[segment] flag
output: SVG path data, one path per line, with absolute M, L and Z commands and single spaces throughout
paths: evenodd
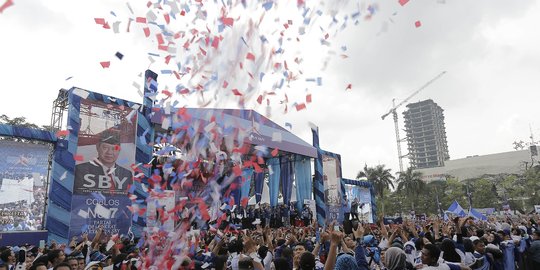
M 479 212 L 475 209 L 474 208 L 470 208 L 469 211 L 469 216 L 470 216 L 476 219 L 483 220 L 487 220 L 487 217 L 483 215 L 483 214 Z
M 455 200 L 451 205 L 446 212 L 450 213 L 463 217 L 467 215 L 463 208 L 459 205 L 459 203 Z

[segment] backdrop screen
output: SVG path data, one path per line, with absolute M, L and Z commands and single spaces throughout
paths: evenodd
M 24 231 L 41 230 L 45 204 L 45 198 L 46 192 L 45 187 L 49 157 L 50 144 L 38 144 L 5 140 L 0 140 L 0 231 Z

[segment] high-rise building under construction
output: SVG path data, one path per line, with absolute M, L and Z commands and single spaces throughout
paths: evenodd
M 428 99 L 423 101 L 407 104 L 407 110 L 403 113 L 405 121 L 405 128 L 407 135 L 406 139 L 408 144 L 408 157 L 412 168 L 428 168 L 444 166 L 444 161 L 449 159 L 447 140 L 444 121 L 443 109 L 432 100 Z

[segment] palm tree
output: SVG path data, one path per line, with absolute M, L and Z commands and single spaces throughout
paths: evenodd
M 358 172 L 356 179 L 366 177 L 369 182 L 374 186 L 375 191 L 382 203 L 382 209 L 383 217 L 385 212 L 384 203 L 384 190 L 390 187 L 395 188 L 392 180 L 396 178 L 390 173 L 391 169 L 386 169 L 384 165 L 378 165 L 374 168 L 372 167 L 368 167 L 367 164 L 364 167 L 363 171 Z
M 397 189 L 399 192 L 403 192 L 412 199 L 411 203 L 413 212 L 415 209 L 415 205 L 418 199 L 418 194 L 425 189 L 426 184 L 422 180 L 422 172 L 413 171 L 413 167 L 409 167 L 405 172 L 400 172 L 397 181 L 398 184 Z

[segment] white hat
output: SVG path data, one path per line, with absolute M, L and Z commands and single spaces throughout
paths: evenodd
M 479 239 L 479 237 L 475 236 L 471 236 L 469 239 L 472 241 L 470 242 L 474 242 L 474 241 Z

